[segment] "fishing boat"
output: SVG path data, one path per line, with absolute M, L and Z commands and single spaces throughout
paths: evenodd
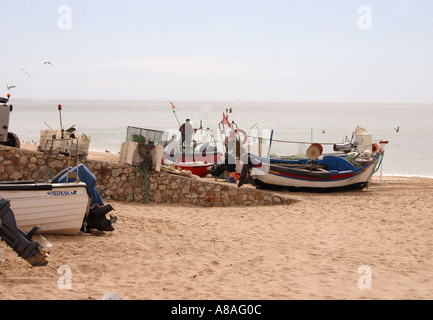
M 164 141 L 163 148 L 162 163 L 168 163 L 177 167 L 182 170 L 186 170 L 191 171 L 192 174 L 202 177 L 206 176 L 208 174 L 208 170 L 214 163 L 219 161 L 223 154 L 219 152 L 216 144 L 216 140 L 212 130 L 209 128 L 203 128 L 202 120 L 200 123 L 200 127 L 191 131 L 191 145 L 183 144 L 176 133 L 172 134 L 169 140 Z
M 271 159 L 270 162 L 263 161 L 257 166 L 253 168 L 251 174 L 254 180 L 255 185 L 259 187 L 284 187 L 288 189 L 296 190 L 325 191 L 337 191 L 359 189 L 361 190 L 367 186 L 380 163 L 382 158 L 382 154 L 377 154 L 369 157 L 362 157 L 350 158 L 346 156 L 326 156 L 314 162 L 310 161 L 296 160 L 292 161 Z
M 192 147 L 193 152 L 188 152 L 185 147 L 180 151 L 171 153 L 165 152 L 164 157 L 164 161 L 168 160 L 174 162 L 177 167 L 183 170 L 190 170 L 193 174 L 204 177 L 210 173 L 214 176 L 216 170 L 211 170 L 211 167 L 227 164 L 229 155 L 234 165 L 239 158 L 235 155 L 240 152 L 241 145 L 246 145 L 248 138 L 248 134 L 233 121 L 229 122 L 229 114 L 233 111 L 230 109 L 226 109 L 226 113 L 223 113 L 223 119 L 218 125 L 218 134 L 219 138 L 218 142 L 211 129 L 203 129 L 202 122 L 200 122 L 200 128 L 196 130 L 193 135 L 193 140 L 194 144 Z M 177 146 L 176 136 L 172 136 L 172 145 Z M 175 148 L 167 148 L 166 151 L 177 149 Z M 166 144 L 170 147 L 170 141 Z
M 89 212 L 90 197 L 89 196 L 86 183 L 82 182 L 72 183 L 42 183 L 20 182 L 0 183 L 0 193 L 2 197 L 9 200 L 11 209 L 14 213 L 18 227 L 25 232 L 29 232 L 34 226 L 39 225 L 39 233 L 46 234 L 76 235 L 82 227 L 84 218 Z
M 60 139 L 57 135 L 44 140 L 42 159 L 59 149 L 59 154 L 67 155 L 67 166 L 51 180 L 0 182 L 0 196 L 8 201 L 8 205 L 15 217 L 17 227 L 24 232 L 36 232 L 43 234 L 75 235 L 80 231 L 88 232 L 95 229 L 99 231 L 114 231 L 112 224 L 116 224 L 116 217 L 110 216 L 110 220 L 105 216 L 114 209 L 111 205 L 104 205 L 101 197 L 96 188 L 96 178 L 89 169 L 79 162 L 80 152 L 79 144 L 80 139 L 72 132 L 67 134 L 63 129 L 61 114 L 62 106 L 58 105 L 61 131 Z M 67 149 L 57 147 L 60 145 L 68 145 Z M 75 163 L 75 167 L 72 167 L 71 163 Z
M 106 215 L 115 208 L 110 205 L 105 205 L 100 195 L 96 189 L 96 179 L 89 169 L 82 164 L 70 169 L 66 168 L 49 182 L 30 182 L 24 181 L 0 183 L 0 195 L 10 202 L 10 208 L 14 213 L 17 225 L 24 232 L 29 232 L 34 226 L 38 226 L 38 234 L 75 235 L 80 231 L 87 232 L 94 230 L 101 232 L 114 230 L 113 225 L 117 225 L 117 218 L 112 216 L 108 219 Z
M 181 163 L 176 163 L 175 166 L 180 168 L 182 170 L 186 170 L 191 171 L 191 173 L 200 177 L 204 177 L 208 175 L 210 167 L 214 164 L 210 163 L 202 162 L 179 162 Z
M 187 153 L 183 152 L 175 155 L 171 154 L 165 149 L 162 155 L 162 164 L 167 160 L 183 165 L 187 166 L 193 163 L 199 164 L 214 163 L 219 161 L 222 157 L 222 153 L 215 151 L 201 152 Z
M 381 166 L 384 154 L 384 149 L 389 141 L 372 141 L 372 136 L 363 129 L 358 127 L 354 135 L 356 141 L 340 144 L 334 144 L 334 153 L 323 154 L 323 145 L 316 143 L 311 144 L 306 153 L 306 157 L 299 159 L 281 159 L 250 156 L 248 163 L 244 162 L 240 179 L 239 185 L 240 187 L 244 182 L 248 172 L 253 182 L 259 188 L 284 188 L 296 191 L 305 191 L 324 192 L 363 189 L 368 185 L 373 175 Z

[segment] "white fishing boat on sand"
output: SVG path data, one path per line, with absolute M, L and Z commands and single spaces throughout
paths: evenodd
M 10 182 L 0 184 L 0 193 L 2 197 L 9 200 L 11 209 L 14 213 L 18 227 L 25 232 L 29 232 L 35 225 L 39 226 L 39 233 L 46 234 L 76 235 L 82 227 L 84 218 L 89 212 L 90 198 L 87 190 L 87 186 L 84 182 L 74 183 L 44 183 Z

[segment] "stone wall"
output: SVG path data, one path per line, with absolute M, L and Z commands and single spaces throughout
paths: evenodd
M 295 201 L 266 191 L 249 188 L 239 188 L 235 185 L 214 182 L 207 179 L 197 179 L 186 176 L 163 172 L 150 171 L 145 172 L 134 167 L 116 163 L 92 160 L 87 160 L 80 161 L 96 176 L 97 189 L 103 198 L 121 201 L 130 201 L 164 203 L 175 203 L 190 204 L 200 206 L 247 206 L 270 205 L 286 205 Z M 60 154 L 45 154 L 28 150 L 0 146 L 0 181 L 40 181 L 51 179 L 68 165 L 68 157 Z

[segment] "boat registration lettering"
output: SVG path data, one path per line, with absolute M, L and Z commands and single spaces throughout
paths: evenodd
M 53 196 L 65 196 L 76 195 L 77 193 L 77 191 L 51 191 L 53 192 L 49 192 L 46 194 Z

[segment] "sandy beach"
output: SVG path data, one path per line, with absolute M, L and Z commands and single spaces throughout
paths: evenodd
M 367 190 L 327 194 L 283 192 L 300 201 L 290 206 L 209 208 L 174 205 L 150 204 L 104 200 L 114 206 L 119 225 L 115 231 L 102 236 L 83 234 L 75 236 L 46 236 L 53 245 L 50 251 L 49 264 L 44 267 L 32 267 L 9 248 L 4 242 L 0 242 L 0 260 L 7 259 L 0 264 L 0 300 L 100 300 L 107 292 L 114 292 L 126 300 L 293 300 L 316 299 L 324 300 L 345 299 L 433 299 L 433 180 L 420 178 L 384 177 L 375 176 Z M 89 158 L 116 161 L 117 155 L 91 152 Z M 66 275 L 70 276 L 70 287 L 64 280 Z

